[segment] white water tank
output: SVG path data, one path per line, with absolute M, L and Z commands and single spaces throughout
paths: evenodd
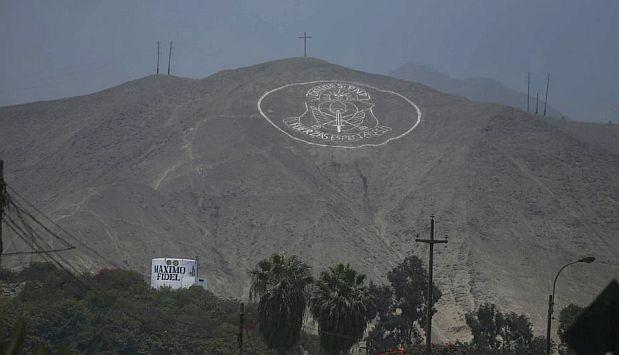
M 198 266 L 196 260 L 191 259 L 173 258 L 157 258 L 152 259 L 151 274 L 151 288 L 170 287 L 174 289 L 187 288 L 196 285 L 204 287 L 206 290 L 206 279 L 202 277 L 198 279 Z

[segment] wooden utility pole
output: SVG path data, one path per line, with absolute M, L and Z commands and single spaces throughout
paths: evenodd
M 429 244 L 429 257 L 428 280 L 427 316 L 426 339 L 426 353 L 431 355 L 431 335 L 432 319 L 433 297 L 433 254 L 434 244 L 448 243 L 447 239 L 439 240 L 434 239 L 434 216 L 431 216 L 431 220 L 430 239 L 422 239 L 416 238 L 415 241 Z
M 537 92 L 536 95 L 536 106 L 535 113 L 537 116 L 538 112 L 538 108 L 539 96 L 539 92 Z
M 527 112 L 530 112 L 530 72 L 527 72 Z
M 160 58 L 160 41 L 157 41 L 157 65 L 156 72 L 157 76 L 159 74 Z
M 543 116 L 546 116 L 547 108 L 548 95 L 549 89 L 550 73 L 548 73 L 547 76 L 547 81 L 546 92 L 545 96 L 544 109 Z
M 172 54 L 172 41 L 170 41 L 169 56 L 168 67 L 167 74 L 170 75 L 171 56 Z
M 303 39 L 304 41 L 304 57 L 307 57 L 307 39 L 311 39 L 313 37 L 307 35 L 305 31 L 304 34 L 302 37 L 298 37 L 299 39 Z
M 243 339 L 244 319 L 244 304 L 242 301 L 240 304 L 240 313 L 239 322 L 240 320 L 239 326 L 238 341 L 239 351 L 239 355 L 243 355 Z
M 2 226 L 4 210 L 5 206 L 8 202 L 6 196 L 6 186 L 4 181 L 3 172 L 3 160 L 0 160 L 0 267 L 1 265 L 2 255 L 3 251 L 2 230 Z

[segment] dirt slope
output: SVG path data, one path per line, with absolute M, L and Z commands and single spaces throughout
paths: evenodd
M 417 232 L 427 236 L 429 215 L 437 215 L 437 237 L 449 236 L 449 245 L 437 247 L 435 275 L 444 295 L 437 306 L 436 335 L 440 338 L 465 338 L 464 314 L 482 301 L 496 302 L 501 308 L 530 314 L 538 333 L 543 333 L 547 295 L 555 273 L 561 265 L 589 252 L 599 259 L 595 264 L 573 266 L 562 275 L 557 292 L 558 309 L 569 302 L 588 303 L 619 270 L 616 265 L 619 255 L 619 156 L 587 144 L 522 111 L 500 105 L 476 103 L 411 82 L 355 71 L 315 59 L 294 58 L 221 72 L 199 81 L 166 76 L 151 76 L 88 96 L 0 108 L 0 157 L 6 161 L 7 181 L 57 220 L 120 265 L 149 273 L 151 257 L 198 257 L 213 291 L 235 297 L 248 296 L 247 271 L 260 259 L 280 250 L 298 254 L 318 271 L 336 261 L 348 262 L 377 281 L 383 281 L 387 271 L 410 252 L 426 257 L 427 247 L 413 243 Z M 256 103 L 266 92 L 290 84 L 320 80 L 354 83 L 370 93 L 375 106 L 364 114 L 367 121 L 372 113 L 391 129 L 384 138 L 412 125 L 415 116 L 403 97 L 419 107 L 422 118 L 412 131 L 383 145 L 353 149 L 324 147 L 289 138 L 261 115 Z M 267 116 L 286 110 L 303 113 L 307 85 L 284 90 L 263 109 Z M 70 257 L 83 268 L 110 266 L 81 249 Z M 303 132 L 290 133 L 311 141 Z

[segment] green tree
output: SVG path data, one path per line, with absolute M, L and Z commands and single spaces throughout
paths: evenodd
M 421 338 L 418 328 L 424 329 L 427 323 L 427 300 L 428 278 L 427 272 L 424 268 L 421 260 L 415 256 L 408 256 L 398 265 L 388 273 L 387 277 L 394 291 L 394 308 L 400 309 L 400 316 L 406 326 L 400 331 L 404 337 L 402 345 L 407 345 L 419 343 Z M 441 291 L 433 284 L 433 305 L 439 300 L 442 295 Z M 436 314 L 436 309 L 433 307 L 432 314 Z
M 322 349 L 329 354 L 337 354 L 346 353 L 357 342 L 361 339 L 371 316 L 372 307 L 368 289 L 365 285 L 365 275 L 358 273 L 348 265 L 339 263 L 323 272 L 315 283 L 315 291 L 311 299 L 310 309 L 314 319 L 318 322 L 320 341 Z
M 402 319 L 396 316 L 390 315 L 385 318 L 379 319 L 375 324 L 373 329 L 369 333 L 366 339 L 366 345 L 371 354 L 377 353 L 376 354 L 387 351 L 389 349 L 400 348 L 402 344 L 401 333 L 396 330 L 401 329 L 406 325 L 402 324 Z
M 502 347 L 498 337 L 503 326 L 504 320 L 503 314 L 497 310 L 495 304 L 483 303 L 476 312 L 467 314 L 465 315 L 466 322 L 470 329 L 473 337 L 472 342 L 473 347 L 478 350 L 484 350 L 497 351 Z
M 258 318 L 261 336 L 268 347 L 277 350 L 278 354 L 283 354 L 298 342 L 303 319 L 309 298 L 308 286 L 313 282 L 309 266 L 299 260 L 297 256 L 288 256 L 281 254 L 273 254 L 270 258 L 260 261 L 250 273 L 251 281 L 250 295 L 252 299 L 259 297 L 258 312 Z
M 389 348 L 404 346 L 410 349 L 413 344 L 421 344 L 422 336 L 420 330 L 424 328 L 427 323 L 427 295 L 428 275 L 421 260 L 415 256 L 409 256 L 388 273 L 387 278 L 391 286 L 371 286 L 370 291 L 372 298 L 379 306 L 376 310 L 376 323 L 374 328 L 368 336 L 368 342 L 372 351 L 379 352 Z M 437 286 L 433 284 L 433 305 L 440 299 L 441 293 Z M 432 313 L 436 313 L 436 309 L 433 308 Z
M 374 326 L 366 338 L 366 345 L 371 353 L 380 353 L 393 348 L 401 344 L 400 332 L 394 331 L 403 326 L 400 319 L 393 309 L 393 291 L 391 286 L 383 285 L 377 285 L 371 282 L 369 286 L 369 295 L 371 303 L 370 317 L 375 320 Z
M 565 355 L 571 355 L 576 353 L 568 347 L 566 336 L 567 329 L 571 326 L 576 319 L 582 312 L 584 308 L 575 304 L 569 304 L 560 311 L 559 318 L 559 326 L 557 332 L 559 336 L 560 342 L 558 350 L 560 354 Z
M 530 320 L 524 315 L 520 315 L 513 312 L 505 314 L 501 313 L 494 304 L 483 303 L 476 312 L 473 312 L 466 315 L 466 322 L 470 329 L 473 336 L 471 344 L 476 351 L 486 351 L 494 353 L 526 355 L 539 354 L 545 354 L 545 338 L 540 336 L 534 338 Z
M 524 315 L 520 315 L 513 312 L 504 315 L 503 329 L 501 329 L 502 345 L 502 350 L 517 354 L 530 354 L 529 349 L 533 339 L 532 326 L 528 318 Z

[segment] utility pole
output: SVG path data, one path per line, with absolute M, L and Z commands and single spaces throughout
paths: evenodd
M 530 72 L 527 72 L 527 112 L 530 112 Z
M 313 37 L 307 35 L 305 31 L 304 34 L 302 37 L 298 37 L 299 39 L 303 39 L 304 41 L 304 57 L 307 57 L 307 39 L 311 39 Z
M 449 242 L 445 239 L 441 240 L 434 239 L 434 216 L 431 216 L 431 220 L 430 239 L 422 239 L 416 238 L 415 241 L 429 244 L 429 257 L 428 280 L 427 316 L 426 341 L 426 353 L 431 355 L 431 332 L 433 300 L 433 256 L 434 244 L 440 244 Z
M 536 106 L 535 115 L 539 114 L 538 113 L 538 108 L 539 96 L 539 92 L 537 92 L 536 95 Z
M 167 74 L 170 75 L 170 66 L 171 62 L 172 48 L 172 41 L 170 41 L 169 56 L 168 67 Z
M 549 295 L 548 311 L 547 318 L 547 326 L 546 347 L 546 354 L 549 355 L 551 354 L 551 324 L 552 320 L 553 308 L 554 304 L 553 295 Z
M 240 318 L 238 338 L 239 354 L 239 355 L 243 355 L 243 339 L 244 319 L 244 304 L 242 301 L 240 304 Z
M 550 74 L 549 72 L 547 75 L 547 84 L 545 97 L 544 108 L 543 116 L 546 116 L 547 104 L 549 88 Z
M 196 272 L 195 277 L 197 281 L 199 277 L 199 256 L 196 255 L 195 257 L 196 263 Z
M 160 42 L 158 39 L 157 44 L 157 65 L 156 72 L 157 76 L 159 74 L 160 58 Z
M 3 172 L 3 160 L 0 160 L 0 267 L 1 265 L 2 255 L 3 251 L 2 230 L 3 215 L 5 206 L 8 203 L 6 195 L 6 186 L 4 181 Z

